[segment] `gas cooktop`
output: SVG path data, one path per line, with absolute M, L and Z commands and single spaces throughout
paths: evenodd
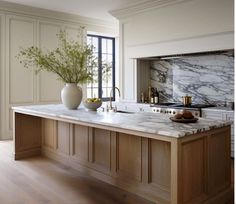
M 204 108 L 213 107 L 216 105 L 208 104 L 192 104 L 188 106 L 184 106 L 184 105 L 179 103 L 175 103 L 169 102 L 171 103 L 166 103 L 152 104 L 151 107 L 161 107 L 176 108 Z
M 152 112 L 156 113 L 169 114 L 174 115 L 178 113 L 182 113 L 185 110 L 187 110 L 191 112 L 195 117 L 201 117 L 202 115 L 202 108 L 214 107 L 214 105 L 208 104 L 192 104 L 188 106 L 184 106 L 183 104 L 179 103 L 160 103 L 158 104 L 153 104 L 151 105 L 152 109 Z

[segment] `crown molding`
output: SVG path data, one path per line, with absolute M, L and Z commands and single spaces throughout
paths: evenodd
M 61 21 L 79 24 L 84 25 L 88 25 L 105 27 L 107 28 L 114 29 L 118 26 L 116 22 L 105 21 L 103 20 L 85 17 L 83 16 L 57 11 L 50 10 L 46 9 L 33 7 L 14 3 L 4 1 L 0 1 L 0 12 L 8 13 L 8 12 L 17 14 L 30 15 L 35 17 L 44 18 L 48 18 Z
M 118 19 L 121 20 L 125 19 L 133 15 L 148 11 L 150 10 L 159 8 L 174 4 L 180 3 L 186 1 L 190 1 L 188 0 L 150 0 L 150 1 L 137 4 L 125 8 L 114 10 L 109 11 L 109 13 Z

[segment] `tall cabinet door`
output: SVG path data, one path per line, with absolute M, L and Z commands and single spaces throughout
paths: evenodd
M 120 45 L 120 56 L 121 60 L 120 81 L 121 94 L 121 98 L 123 101 L 132 102 L 137 102 L 137 60 L 129 57 L 130 53 L 129 52 L 129 45 L 128 38 L 126 30 L 129 29 L 130 25 L 129 23 L 123 23 L 119 26 L 121 26 L 120 36 L 121 40 L 119 41 L 123 42 Z
M 39 73 L 38 78 L 38 82 L 37 99 L 38 103 L 59 103 L 61 102 L 60 95 L 63 85 L 62 81 L 57 80 L 57 75 L 53 73 L 49 73 L 44 71 Z M 50 51 L 53 50 L 58 47 L 59 44 L 58 39 L 56 35 L 59 33 L 60 29 L 61 28 L 59 24 L 46 22 L 39 22 L 38 26 L 39 30 L 38 40 L 39 46 L 42 50 L 46 51 Z
M 34 78 L 35 77 L 33 72 L 23 67 L 23 66 L 16 57 L 18 54 L 21 47 L 24 48 L 35 45 L 35 21 L 29 18 L 12 16 L 7 16 L 6 21 L 6 64 L 5 68 L 6 84 L 5 90 L 6 96 L 5 100 L 7 112 L 6 113 L 6 133 L 12 135 L 12 123 L 13 123 L 11 107 L 15 105 L 31 104 L 35 102 L 35 96 L 34 91 L 35 87 Z

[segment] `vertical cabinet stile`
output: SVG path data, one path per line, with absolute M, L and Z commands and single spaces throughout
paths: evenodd
M 113 177 L 116 175 L 117 169 L 117 133 L 113 131 L 111 133 L 111 173 Z
M 72 138 L 71 141 L 71 158 L 79 164 L 84 165 L 88 165 L 89 161 L 89 133 L 90 129 L 88 126 L 84 126 L 76 124 L 71 124 L 73 130 L 71 133 Z
M 175 204 L 182 203 L 181 200 L 180 191 L 181 191 L 180 187 L 180 183 L 179 183 L 181 178 L 179 178 L 181 168 L 180 170 L 179 162 L 180 156 L 180 155 L 176 153 L 179 152 L 179 144 L 177 139 L 173 139 L 171 142 L 171 178 L 171 204 Z
M 56 121 L 54 120 L 43 118 L 42 121 L 42 149 L 44 154 L 45 150 L 48 150 L 52 152 L 56 150 Z
M 59 153 L 60 154 L 69 156 L 70 152 L 70 136 L 71 132 L 70 123 L 59 121 L 57 121 L 57 127 L 56 140 L 57 142 L 56 149 Z
M 74 133 L 75 135 L 74 131 L 75 125 L 74 124 L 70 124 L 70 129 L 69 144 L 69 155 L 72 156 L 73 156 L 74 152 L 74 136 L 75 138 Z
M 142 182 L 146 184 L 150 183 L 149 182 L 150 170 L 150 146 L 149 144 L 150 142 L 148 138 L 142 138 L 142 171 L 141 169 L 142 173 Z
M 88 151 L 89 149 L 88 153 L 89 155 L 88 160 L 90 163 L 94 163 L 93 162 L 94 155 L 93 157 L 94 150 L 93 147 L 94 149 L 93 141 L 94 141 L 93 137 L 94 131 L 92 127 L 89 127 L 88 131 L 89 131 L 88 135 L 89 139 L 88 137 L 89 145 Z

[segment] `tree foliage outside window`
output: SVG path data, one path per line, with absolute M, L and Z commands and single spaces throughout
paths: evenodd
M 87 38 L 87 43 L 88 45 L 92 45 L 94 47 L 93 52 L 94 57 L 97 59 L 97 65 L 99 66 L 93 67 L 92 74 L 93 81 L 87 84 L 87 98 L 89 98 L 98 97 L 103 99 L 103 101 L 109 100 L 110 92 L 110 91 L 115 85 L 115 39 L 111 37 L 100 36 L 96 35 L 88 35 Z

